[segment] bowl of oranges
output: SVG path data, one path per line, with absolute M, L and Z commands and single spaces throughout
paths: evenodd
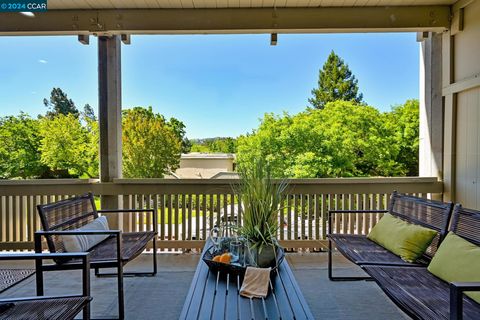
M 240 262 L 234 262 L 233 256 L 229 249 L 229 243 L 228 238 L 224 238 L 220 246 L 220 247 L 213 245 L 207 249 L 204 253 L 202 258 L 204 262 L 208 265 L 209 269 L 214 272 L 220 271 L 223 273 L 228 273 L 235 276 L 238 275 L 244 276 L 246 269 L 246 265 L 244 261 Z
M 250 264 L 249 259 L 245 253 L 243 253 L 243 258 L 236 262 L 232 258 L 232 253 L 230 253 L 230 241 L 233 241 L 233 238 L 223 238 L 219 246 L 213 245 L 208 248 L 203 254 L 202 259 L 207 265 L 211 271 L 216 272 L 228 273 L 232 276 L 244 276 L 246 269 Z M 276 273 L 276 269 L 282 262 L 285 256 L 284 249 L 278 246 L 276 266 L 272 268 L 272 275 Z

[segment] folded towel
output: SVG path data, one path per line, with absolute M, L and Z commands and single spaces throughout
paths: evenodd
M 271 268 L 265 268 L 247 267 L 246 273 L 243 282 L 242 286 L 240 290 L 240 295 L 249 298 L 259 298 L 266 297 L 268 293 L 269 284 L 270 278 L 270 274 Z

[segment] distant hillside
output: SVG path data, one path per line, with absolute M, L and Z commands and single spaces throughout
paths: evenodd
M 190 152 L 194 152 L 217 153 L 236 153 L 237 143 L 236 139 L 231 137 L 216 137 L 212 138 L 196 139 L 191 139 L 190 142 L 192 145 Z

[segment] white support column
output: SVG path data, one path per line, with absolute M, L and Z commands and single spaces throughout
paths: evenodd
M 419 158 L 419 175 L 425 177 L 437 177 L 443 180 L 443 130 L 444 126 L 442 98 L 442 34 L 430 33 L 429 36 L 422 41 L 420 51 L 420 135 Z
M 99 90 L 99 114 L 100 136 L 100 178 L 101 182 L 112 182 L 114 178 L 122 178 L 122 123 L 121 112 L 122 108 L 121 97 L 121 45 L 120 36 L 98 36 L 98 68 Z M 111 208 L 112 209 L 119 208 L 121 204 L 118 196 L 102 196 L 101 203 L 103 209 Z M 110 227 L 114 229 L 121 227 L 121 217 L 119 214 L 118 218 L 113 216 L 109 218 Z

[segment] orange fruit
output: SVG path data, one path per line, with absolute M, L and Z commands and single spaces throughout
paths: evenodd
M 222 262 L 220 261 L 221 255 L 216 255 L 218 256 L 215 256 L 212 260 L 216 262 Z
M 230 264 L 231 260 L 231 255 L 229 253 L 225 253 L 221 255 L 219 261 L 226 264 Z

